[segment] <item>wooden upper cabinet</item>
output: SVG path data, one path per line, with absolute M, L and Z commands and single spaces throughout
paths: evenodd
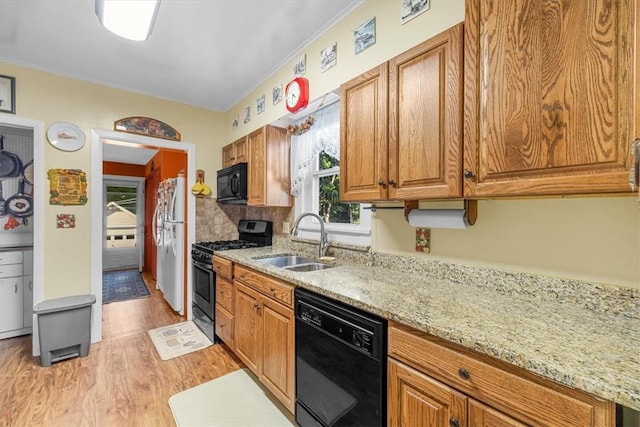
M 462 196 L 462 162 L 463 148 L 462 125 L 463 99 L 463 24 L 458 24 L 389 61 L 389 168 L 388 189 L 389 199 L 424 199 Z
M 222 152 L 222 167 L 225 168 L 233 165 L 239 163 L 246 162 L 248 161 L 247 156 L 247 137 L 245 136 L 223 147 Z
M 341 134 L 340 161 L 340 200 L 345 201 L 381 200 L 387 199 L 386 182 L 388 174 L 387 104 L 388 96 L 388 65 L 385 63 L 341 85 L 341 117 L 340 130 Z
M 272 126 L 266 126 L 256 130 L 248 135 L 248 173 L 249 177 L 248 188 L 248 205 L 259 206 L 277 206 L 288 207 L 292 205 L 292 198 L 290 194 L 289 145 L 289 139 L 286 129 Z
M 467 0 L 465 24 L 465 100 L 464 117 L 465 171 L 464 196 L 548 195 L 629 192 L 628 176 L 631 163 L 630 144 L 636 135 L 634 127 L 638 120 L 634 105 L 636 90 L 634 82 L 638 66 L 635 51 L 636 1 L 591 0 L 535 1 Z
M 341 86 L 341 199 L 347 201 L 404 200 L 462 196 L 462 83 L 463 25 L 459 24 L 346 83 Z

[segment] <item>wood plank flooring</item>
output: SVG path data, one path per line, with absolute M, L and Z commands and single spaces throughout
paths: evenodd
M 147 333 L 151 329 L 185 320 L 170 309 L 150 277 L 142 274 L 151 292 L 151 297 L 103 305 L 103 342 L 91 344 L 88 357 L 71 359 L 56 363 L 49 367 L 41 367 L 39 357 L 32 357 L 31 335 L 0 340 L 0 426 L 20 427 L 25 426 L 171 426 L 175 425 L 168 402 L 169 396 L 238 369 L 245 366 L 223 345 L 214 345 L 199 351 L 165 361 L 160 359 Z

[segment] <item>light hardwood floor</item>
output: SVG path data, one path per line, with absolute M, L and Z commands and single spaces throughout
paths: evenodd
M 160 359 L 147 333 L 148 330 L 185 320 L 170 309 L 150 278 L 143 275 L 151 292 L 151 297 L 103 305 L 103 342 L 91 344 L 88 357 L 71 359 L 55 363 L 49 367 L 40 367 L 40 358 L 31 356 L 31 336 L 0 340 L 0 426 L 175 426 L 168 402 L 169 396 L 245 366 L 223 345 L 214 345 L 199 351 L 166 361 Z

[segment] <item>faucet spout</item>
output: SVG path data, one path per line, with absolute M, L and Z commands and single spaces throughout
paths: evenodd
M 323 220 L 319 215 L 312 212 L 304 212 L 297 217 L 292 228 L 291 233 L 292 236 L 297 236 L 301 219 L 307 216 L 311 216 L 315 218 L 319 221 L 320 225 L 320 241 L 318 253 L 319 258 L 324 257 L 329 246 L 329 242 L 327 237 L 327 233 L 325 228 L 325 224 Z

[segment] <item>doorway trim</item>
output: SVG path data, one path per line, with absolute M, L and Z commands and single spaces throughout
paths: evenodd
M 91 215 L 93 219 L 91 229 L 91 293 L 96 296 L 96 302 L 93 307 L 92 314 L 91 342 L 98 342 L 102 340 L 102 239 L 103 179 L 102 168 L 103 158 L 102 151 L 103 139 L 134 147 L 178 150 L 187 153 L 187 171 L 186 176 L 188 188 L 195 180 L 195 158 L 196 146 L 190 143 L 178 142 L 138 135 L 98 129 L 91 129 L 91 175 L 90 184 L 93 189 L 91 203 Z M 187 197 L 187 215 L 185 221 L 187 232 L 185 236 L 186 296 L 184 313 L 188 321 L 192 319 L 192 292 L 191 285 L 192 281 L 191 256 L 190 248 L 195 241 L 195 197 Z

